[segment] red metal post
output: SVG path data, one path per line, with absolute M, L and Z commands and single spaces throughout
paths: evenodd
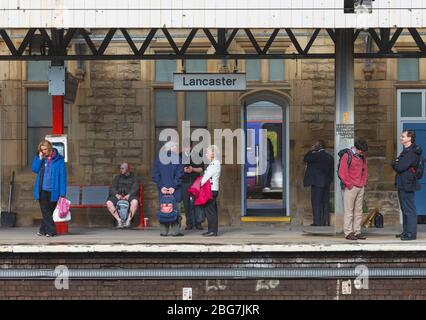
M 137 229 L 145 229 L 147 226 L 145 222 L 143 211 L 143 186 L 144 185 L 140 184 L 139 193 L 139 205 L 140 221 L 138 227 L 137 225 Z
M 64 134 L 64 96 L 52 96 L 52 134 Z M 59 234 L 64 234 L 68 233 L 68 222 L 56 222 L 55 224 L 56 228 L 56 232 L 59 236 Z
M 64 96 L 52 96 L 52 126 L 53 128 L 52 133 L 55 134 L 64 134 Z

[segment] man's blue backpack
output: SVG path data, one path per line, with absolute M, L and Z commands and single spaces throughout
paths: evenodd
M 157 218 L 160 223 L 168 223 L 177 222 L 179 217 L 178 212 L 177 205 L 175 199 L 173 195 L 162 195 L 160 199 L 160 207 L 158 212 L 157 213 Z

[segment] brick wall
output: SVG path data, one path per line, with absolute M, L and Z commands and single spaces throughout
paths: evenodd
M 14 280 L 0 281 L 0 300 L 39 300 L 56 299 L 77 300 L 86 299 L 119 300 L 124 299 L 129 300 L 133 299 L 144 300 L 182 300 L 182 288 L 192 288 L 193 300 L 308 300 L 312 299 L 319 300 L 387 299 L 408 300 L 420 300 L 426 299 L 426 279 L 380 280 L 369 280 L 369 290 L 360 290 L 352 289 L 352 294 L 346 295 L 337 292 L 338 280 L 281 280 L 275 279 L 273 280 L 127 280 L 71 280 L 69 286 L 69 290 L 56 290 L 52 281 L 36 280 L 29 281 L 25 280 Z
M 0 299 L 129 299 L 182 300 L 182 288 L 192 288 L 193 299 L 231 300 L 258 299 L 340 299 L 426 299 L 426 279 L 370 279 L 368 290 L 355 289 L 352 278 L 352 294 L 343 294 L 342 282 L 349 279 L 188 279 L 163 280 L 159 279 L 117 280 L 70 280 L 68 290 L 56 290 L 54 284 L 54 280 L 0 280 Z M 426 253 L 409 252 L 407 253 L 294 253 L 208 254 L 149 254 L 145 253 L 141 254 L 103 254 L 99 253 L 85 254 L 0 254 L 0 265 L 2 269 L 10 268 L 53 269 L 58 265 L 65 265 L 71 269 L 147 268 L 151 269 L 198 268 L 301 268 L 311 267 L 326 268 L 354 268 L 359 265 L 381 268 L 426 268 Z

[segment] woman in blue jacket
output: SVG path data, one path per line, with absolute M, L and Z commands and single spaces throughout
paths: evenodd
M 44 140 L 38 145 L 38 155 L 35 156 L 32 165 L 32 171 L 37 174 L 34 190 L 34 198 L 39 201 L 41 211 L 43 218 L 38 234 L 40 236 L 44 236 L 51 237 L 56 235 L 56 228 L 52 216 L 60 197 L 65 197 L 66 193 L 66 169 L 64 159 L 59 153 L 57 149 L 53 148 L 51 142 Z

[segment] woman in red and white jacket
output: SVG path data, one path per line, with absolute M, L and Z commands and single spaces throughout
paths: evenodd
M 208 222 L 208 231 L 202 234 L 205 236 L 217 236 L 218 232 L 218 221 L 217 202 L 217 198 L 219 190 L 220 177 L 221 169 L 221 164 L 218 158 L 219 152 L 217 146 L 213 145 L 207 148 L 206 157 L 210 162 L 205 171 L 202 178 L 201 183 L 202 187 L 208 180 L 211 184 L 212 195 L 213 197 L 210 201 L 206 203 L 204 207 L 206 218 Z

